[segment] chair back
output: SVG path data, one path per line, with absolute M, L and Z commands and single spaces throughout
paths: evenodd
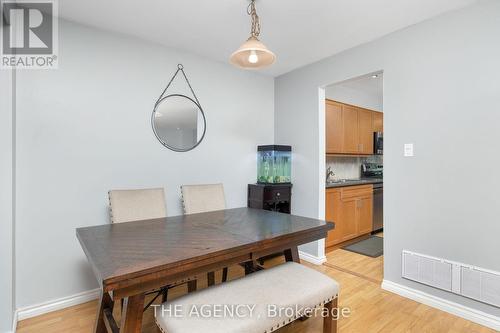
M 226 208 L 223 184 L 209 184 L 205 185 L 185 185 L 181 186 L 182 198 L 183 206 L 185 214 L 190 214 L 221 210 Z
M 165 194 L 163 188 L 155 188 L 153 189 L 116 190 L 112 190 L 108 192 L 109 198 L 111 221 L 113 223 L 118 223 L 167 217 L 167 213 L 165 201 Z

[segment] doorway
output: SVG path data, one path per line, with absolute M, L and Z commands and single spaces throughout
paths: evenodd
M 378 71 L 322 87 L 325 128 L 324 139 L 325 171 L 324 175 L 325 183 L 324 210 L 326 221 L 333 221 L 336 225 L 325 240 L 326 265 L 367 279 L 374 282 L 381 283 L 383 279 L 383 137 L 384 130 L 383 95 L 383 71 Z

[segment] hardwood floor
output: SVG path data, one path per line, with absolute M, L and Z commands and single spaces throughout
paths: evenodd
M 370 281 L 377 284 L 381 284 L 383 279 L 383 256 L 376 258 L 372 258 L 348 251 L 340 249 L 333 251 L 326 254 L 327 262 L 323 264 L 330 268 L 350 274 Z
M 496 332 L 489 329 L 446 313 L 382 290 L 379 285 L 383 275 L 382 266 L 382 257 L 372 258 L 339 249 L 327 254 L 327 263 L 321 266 L 315 266 L 304 262 L 304 264 L 325 273 L 338 281 L 341 285 L 340 300 L 340 307 L 350 309 L 352 315 L 339 319 L 339 332 L 344 333 L 408 332 L 423 333 L 477 333 Z M 17 333 L 91 333 L 95 317 L 96 305 L 94 301 L 19 322 Z M 322 318 L 312 318 L 305 321 L 297 321 L 279 330 L 280 333 L 297 333 L 322 332 Z M 143 333 L 160 333 L 154 322 L 152 310 L 147 310 L 145 314 L 143 326 Z M 233 279 L 244 275 L 240 266 L 230 267 L 229 277 Z M 169 296 L 176 297 L 188 291 L 185 287 L 180 287 L 172 291 Z M 281 263 L 279 258 L 270 263 L 270 265 Z M 119 317 L 119 309 L 115 308 L 115 315 Z M 206 287 L 206 281 L 201 281 L 201 286 Z M 216 282 L 221 280 L 219 271 Z

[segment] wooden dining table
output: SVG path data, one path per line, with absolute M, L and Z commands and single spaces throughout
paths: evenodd
M 78 228 L 76 234 L 97 279 L 101 289 L 94 332 L 131 333 L 141 332 L 142 317 L 146 293 L 181 280 L 236 264 L 253 263 L 262 256 L 283 252 L 287 261 L 300 262 L 297 246 L 324 238 L 329 230 L 335 228 L 333 223 L 315 219 L 268 211 L 249 208 L 237 208 L 210 212 L 115 224 Z M 119 326 L 113 316 L 113 305 L 118 300 L 122 301 L 122 314 Z

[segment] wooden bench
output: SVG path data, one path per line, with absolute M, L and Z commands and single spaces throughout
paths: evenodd
M 329 277 L 315 270 L 294 262 L 288 262 L 281 265 L 254 273 L 242 278 L 194 292 L 168 302 L 163 303 L 161 307 L 155 309 L 157 325 L 163 333 L 266 333 L 273 332 L 297 319 L 307 315 L 306 310 L 316 310 L 309 315 L 324 315 L 323 333 L 335 333 L 337 329 L 337 317 L 338 313 L 337 304 L 339 286 L 337 282 Z

